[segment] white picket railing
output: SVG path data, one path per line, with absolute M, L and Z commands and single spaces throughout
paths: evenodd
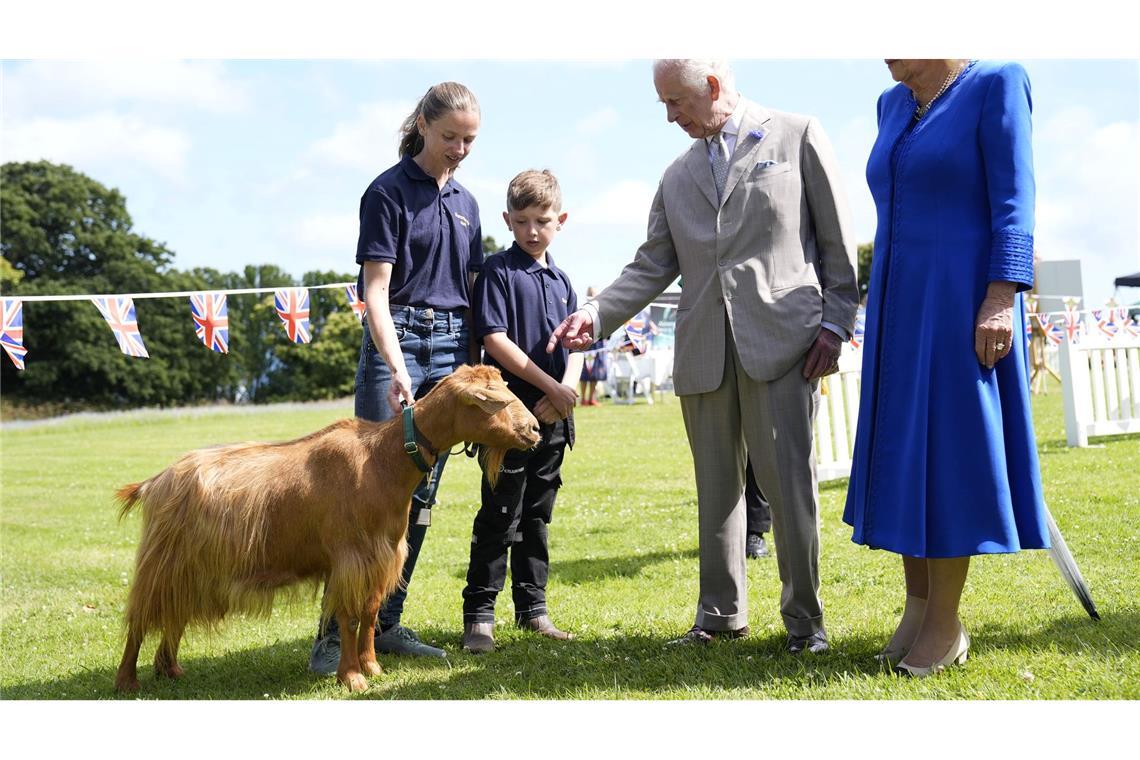
M 839 361 L 839 372 L 823 378 L 820 385 L 821 397 L 815 420 L 815 440 L 817 477 L 820 482 L 849 476 L 851 467 L 859 405 L 862 357 L 861 351 L 851 349 L 850 345 L 845 345 Z
M 1089 436 L 1104 436 L 1140 432 L 1140 337 L 1118 335 L 1111 340 L 1100 336 L 1090 337 L 1086 335 L 1077 343 L 1061 342 L 1060 359 L 1067 443 L 1071 447 L 1087 447 Z
M 1058 350 L 1068 446 L 1088 446 L 1088 437 L 1115 435 L 1140 432 L 1140 338 L 1120 334 L 1111 339 L 1086 334 L 1078 343 L 1062 342 Z M 816 415 L 814 430 L 818 480 L 822 482 L 850 476 L 860 394 L 862 353 L 846 344 L 839 360 L 839 372 L 821 380 L 821 402 Z M 650 388 L 656 390 L 670 374 L 672 356 L 637 357 L 615 355 L 609 382 L 618 381 L 623 403 L 633 403 L 632 380 L 638 380 L 651 403 Z

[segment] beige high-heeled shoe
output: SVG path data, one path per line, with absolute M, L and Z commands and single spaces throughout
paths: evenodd
M 953 664 L 961 665 L 965 663 L 967 659 L 970 640 L 964 627 L 959 622 L 959 631 L 956 639 L 944 657 L 938 661 L 927 667 L 913 666 L 901 661 L 895 666 L 897 670 L 903 671 L 913 677 L 925 677 L 936 674 Z
M 899 626 L 886 646 L 873 657 L 878 661 L 887 663 L 892 667 L 898 664 L 906 655 L 918 634 L 927 603 L 926 599 L 907 594 L 903 615 Z M 903 627 L 904 623 L 915 619 L 919 622 L 912 626 Z

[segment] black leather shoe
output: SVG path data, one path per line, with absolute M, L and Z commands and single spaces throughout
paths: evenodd
M 790 654 L 798 655 L 805 651 L 805 650 L 813 654 L 820 654 L 829 650 L 829 646 L 826 631 L 822 628 L 809 636 L 803 637 L 794 636 L 789 634 L 786 645 L 787 650 Z
M 750 559 L 755 559 L 764 558 L 769 556 L 769 551 L 765 540 L 762 534 L 748 534 L 746 542 L 746 557 Z
M 731 639 L 743 638 L 749 635 L 751 629 L 746 625 L 739 629 L 722 631 L 715 631 L 703 629 L 695 624 L 691 629 L 679 638 L 668 641 L 666 645 L 682 645 L 701 644 L 706 645 L 712 642 L 714 638 Z

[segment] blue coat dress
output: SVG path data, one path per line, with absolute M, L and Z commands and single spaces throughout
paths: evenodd
M 1033 284 L 1034 179 L 1032 166 L 1029 80 L 1020 65 L 978 62 L 965 70 L 919 122 L 913 118 L 916 102 L 908 89 L 899 84 L 878 99 L 878 136 L 868 161 L 867 177 L 878 215 L 867 309 L 859 417 L 844 520 L 854 528 L 853 542 L 916 557 L 941 558 L 1049 547 L 1029 397 L 1027 355 L 1020 293 L 1015 300 L 1012 351 L 991 370 L 979 363 L 974 350 L 975 320 L 989 281 L 1013 281 L 1024 291 Z

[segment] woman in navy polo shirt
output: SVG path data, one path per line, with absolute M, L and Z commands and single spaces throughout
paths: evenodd
M 378 422 L 400 414 L 402 403 L 412 404 L 463 363 L 477 363 L 468 334 L 471 287 L 483 261 L 481 227 L 476 199 L 452 177 L 470 150 L 480 124 L 480 110 L 474 95 L 460 83 L 446 82 L 431 87 L 401 127 L 400 161 L 371 182 L 360 202 L 360 229 L 356 260 L 361 267 L 357 285 L 367 309 L 355 390 L 355 415 Z M 440 452 L 431 478 L 425 478 L 413 496 L 403 583 L 380 610 L 376 648 L 381 652 L 443 657 L 446 652 L 421 642 L 414 632 L 400 624 L 405 596 L 426 531 L 447 452 Z M 334 618 L 318 635 L 310 657 L 309 670 L 324 674 L 336 673 L 341 638 Z

